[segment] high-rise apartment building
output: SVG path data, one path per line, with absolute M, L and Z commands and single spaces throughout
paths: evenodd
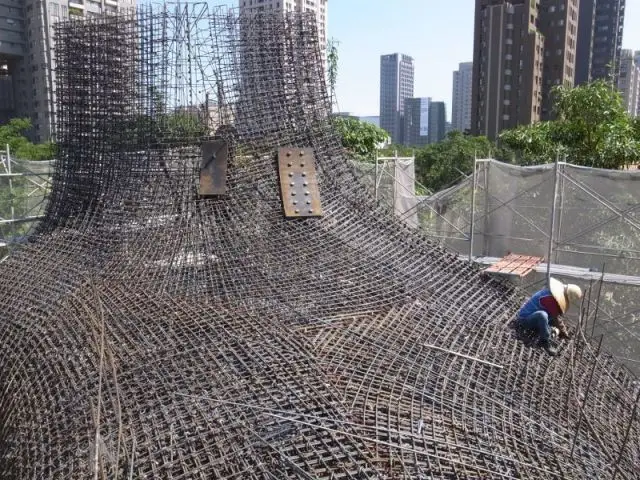
M 393 143 L 404 144 L 403 125 L 405 99 L 413 97 L 414 81 L 414 61 L 412 57 L 398 53 L 381 56 L 380 69 L 380 126 L 390 134 Z
M 619 73 L 625 10 L 625 0 L 580 0 L 580 11 L 576 74 L 576 84 L 581 84 L 600 79 L 604 80 L 617 79 Z
M 542 105 L 544 47 L 544 36 L 538 29 L 539 8 L 540 0 L 476 0 L 474 35 L 474 50 L 471 127 L 472 133 L 495 139 L 501 131 L 522 124 L 530 124 L 540 120 Z
M 636 117 L 640 115 L 640 65 L 637 60 L 640 60 L 640 52 L 634 52 L 631 50 L 621 50 L 620 70 L 618 80 L 618 87 L 621 93 L 623 99 L 623 103 L 629 115 Z
M 542 105 L 541 120 L 553 119 L 553 108 L 552 87 L 559 85 L 563 85 L 567 87 L 573 87 L 575 83 L 576 53 L 578 34 L 579 0 L 540 0 L 538 25 L 544 36 L 544 45 Z
M 283 13 L 295 11 L 298 12 L 310 12 L 314 14 L 316 18 L 320 47 L 321 45 L 321 53 L 324 61 L 326 52 L 324 47 L 327 43 L 327 30 L 328 0 L 239 0 L 240 12 L 243 13 L 250 12 L 273 11 L 282 11 Z
M 576 68 L 575 85 L 581 85 L 590 82 L 591 76 L 591 69 L 593 49 L 593 36 L 595 16 L 596 0 L 580 0 L 579 12 L 578 41 L 576 52 Z
M 404 144 L 410 146 L 422 146 L 429 143 L 429 115 L 431 98 L 411 98 L 405 99 L 404 108 Z
M 16 0 L 0 0 L 0 121 L 13 117 L 29 117 L 34 127 L 30 135 L 37 142 L 48 140 L 55 134 L 55 84 L 54 31 L 53 26 L 56 22 L 70 18 L 83 19 L 114 13 L 124 9 L 132 9 L 135 5 L 135 0 L 54 0 L 45 2 L 33 0 L 20 1 Z
M 429 126 L 429 143 L 436 143 L 442 141 L 445 137 L 447 132 L 446 127 L 446 107 L 445 102 L 435 102 L 431 101 L 429 107 L 429 118 L 428 122 Z
M 20 113 L 23 117 L 28 109 L 22 108 L 29 99 L 20 96 L 26 94 L 28 70 L 25 60 L 28 49 L 26 34 L 25 3 L 13 0 L 15 1 L 1 1 L 0 6 L 0 122 L 4 122 Z
M 459 69 L 453 72 L 452 107 L 452 129 L 464 132 L 471 130 L 472 93 L 473 77 L 473 62 L 459 63 Z

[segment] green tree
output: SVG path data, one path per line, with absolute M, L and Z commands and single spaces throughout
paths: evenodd
M 338 67 L 338 59 L 339 59 L 337 46 L 339 42 L 332 37 L 327 43 L 327 51 L 326 55 L 327 59 L 327 78 L 329 87 L 329 91 L 331 96 L 332 101 L 335 100 L 335 89 L 337 81 Z
M 55 144 L 48 142 L 40 144 L 34 144 L 27 139 L 26 133 L 31 127 L 31 121 L 26 118 L 15 118 L 5 124 L 0 126 L 0 151 L 4 152 L 7 144 L 9 146 L 10 152 L 17 157 L 32 160 L 46 160 L 55 158 L 56 152 Z
M 494 144 L 484 136 L 470 136 L 456 131 L 450 133 L 443 141 L 428 145 L 416 152 L 416 177 L 419 182 L 430 190 L 435 192 L 448 186 L 462 177 L 472 173 L 475 158 L 499 157 Z
M 619 92 L 602 80 L 593 83 L 573 88 L 560 86 L 553 89 L 556 120 L 518 127 L 504 132 L 500 135 L 500 144 L 511 149 L 515 152 L 519 163 L 526 164 L 551 162 L 559 155 L 571 163 L 593 167 L 616 169 L 640 161 L 640 125 L 626 113 Z
M 637 117 L 632 120 L 632 126 L 634 134 L 636 141 L 640 141 L 640 117 Z
M 122 142 L 133 145 L 160 144 L 174 146 L 193 143 L 208 134 L 203 104 L 199 110 L 187 108 L 176 108 L 170 113 L 163 94 L 157 87 L 153 86 L 146 91 L 150 100 L 151 114 L 137 115 L 128 122 L 122 125 L 120 131 L 123 135 Z
M 206 128 L 204 120 L 201 115 L 194 113 L 180 112 L 176 112 L 171 114 L 168 114 L 161 119 L 163 123 L 163 130 L 165 141 L 171 144 L 179 144 L 185 141 L 189 142 L 195 139 L 197 140 L 206 134 Z
M 343 147 L 356 159 L 364 161 L 373 161 L 377 150 L 380 145 L 388 139 L 388 135 L 386 131 L 370 123 L 351 117 L 333 117 L 333 124 L 340 136 Z
M 396 154 L 401 157 L 410 157 L 415 155 L 415 152 L 421 147 L 417 147 L 395 144 L 391 144 L 384 147 L 378 152 L 380 156 L 392 157 Z
M 388 140 L 388 135 L 386 131 L 372 124 L 365 122 L 353 117 L 343 117 L 337 116 L 333 118 L 333 124 L 340 137 L 343 146 L 353 158 L 362 161 L 373 161 L 379 146 Z M 337 102 L 335 91 L 338 73 L 338 41 L 332 38 L 327 43 L 327 80 L 332 103 L 333 106 L 334 101 L 337 109 Z

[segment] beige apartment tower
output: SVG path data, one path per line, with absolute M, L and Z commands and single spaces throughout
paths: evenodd
M 55 107 L 55 88 L 54 23 L 72 18 L 81 19 L 116 13 L 122 10 L 129 10 L 135 7 L 135 0 L 52 0 L 48 1 L 30 0 L 0 0 L 0 122 L 15 117 L 26 117 L 31 119 L 33 128 L 29 136 L 36 142 L 46 141 L 55 137 L 56 112 Z
M 328 0 L 239 0 L 240 12 L 243 13 L 251 11 L 257 12 L 262 11 L 281 11 L 284 13 L 293 11 L 302 12 L 310 12 L 314 14 L 316 18 L 318 31 L 318 35 L 321 47 L 321 54 L 325 60 L 325 52 L 324 46 L 327 44 L 327 26 Z
M 544 37 L 537 27 L 539 16 L 539 0 L 476 0 L 475 18 L 471 129 L 473 134 L 486 136 L 494 140 L 502 130 L 512 128 L 518 125 L 535 123 L 540 120 L 542 111 L 543 66 L 544 50 Z

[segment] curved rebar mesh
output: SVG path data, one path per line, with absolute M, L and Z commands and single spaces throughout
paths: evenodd
M 629 430 L 636 386 L 622 368 L 577 335 L 555 360 L 515 339 L 509 324 L 521 299 L 519 293 L 462 262 L 371 203 L 371 193 L 350 166 L 326 117 L 329 111 L 314 20 L 306 15 L 238 17 L 235 13 L 193 4 L 57 26 L 61 155 L 46 216 L 38 234 L 0 266 L 0 446 L 1 478 L 337 478 L 573 478 L 634 477 L 640 459 L 639 420 Z M 316 158 L 324 216 L 320 218 L 284 218 L 275 155 L 278 146 L 312 147 Z M 233 145 L 225 197 L 198 197 L 200 142 L 215 131 Z

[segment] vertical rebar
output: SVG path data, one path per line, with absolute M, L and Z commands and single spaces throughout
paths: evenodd
M 559 196 L 559 201 L 557 217 L 556 239 L 556 243 L 561 243 L 561 235 L 563 223 L 564 210 L 565 206 L 565 179 L 564 179 L 566 172 L 565 173 L 566 163 L 566 155 L 565 155 L 562 162 L 559 162 L 559 166 L 563 171 L 559 173 L 559 184 L 558 188 Z M 554 263 L 562 264 L 562 261 L 558 259 L 558 249 L 556 249 L 554 253 Z
M 558 176 L 559 154 L 557 154 L 555 163 L 554 168 L 554 181 L 553 202 L 551 211 L 551 215 L 549 237 L 548 251 L 547 260 L 547 271 L 546 273 L 547 287 L 550 287 L 551 269 L 551 265 L 553 250 L 553 235 L 555 227 L 556 205 L 557 201 L 558 185 Z
M 584 409 L 588 400 L 589 395 L 593 376 L 597 365 L 597 360 L 600 353 L 601 345 L 602 345 L 603 335 L 601 335 L 600 339 L 593 363 L 588 382 L 583 402 L 579 412 L 579 419 L 574 436 L 571 449 L 570 458 L 572 460 L 575 446 L 579 432 L 582 420 L 583 414 Z
M 619 470 L 619 464 L 622 458 L 628 439 L 635 417 L 640 399 L 640 390 L 639 390 L 632 410 L 631 417 L 627 425 L 626 431 L 622 445 L 615 463 L 615 469 L 611 480 L 615 480 Z
M 599 307 L 601 295 L 601 291 L 604 278 L 605 272 L 606 263 L 603 263 L 597 298 L 594 316 L 592 324 L 592 329 L 590 338 L 593 338 L 595 331 L 595 327 L 597 322 L 597 318 L 599 310 Z
M 205 135 L 210 135 L 210 127 L 209 106 L 209 92 L 205 92 L 204 113 L 204 121 L 206 130 L 205 131 Z M 218 104 L 221 105 L 221 103 Z
M 10 152 L 10 148 L 9 144 L 6 144 L 6 157 L 8 178 L 9 188 L 10 207 L 11 229 L 11 238 L 15 237 L 15 206 L 12 176 L 12 172 Z
M 378 198 L 378 154 L 376 151 L 375 164 L 375 168 L 374 189 L 374 197 L 377 202 Z
M 398 188 L 396 172 L 397 173 L 398 158 L 398 154 L 397 150 L 394 150 L 394 156 L 392 169 L 393 201 L 393 210 L 394 216 L 398 216 Z
M 593 279 L 590 279 L 588 291 L 588 297 L 586 301 L 586 313 L 583 318 L 581 323 L 578 325 L 578 329 L 576 341 L 576 345 L 577 347 L 581 338 L 585 339 L 586 343 L 586 336 L 584 332 L 586 332 L 588 323 L 590 318 L 591 306 L 591 301 L 593 286 Z M 581 361 L 584 351 L 584 346 L 583 344 L 579 351 L 579 358 Z
M 473 249 L 474 233 L 475 211 L 475 197 L 476 191 L 477 169 L 477 160 L 474 155 L 474 162 L 472 180 L 472 195 L 471 204 L 470 223 L 469 246 L 469 262 L 473 262 Z
M 586 309 L 585 322 L 588 322 L 589 317 L 591 308 L 591 296 L 593 284 L 593 279 L 590 279 L 589 284 L 588 295 L 588 299 L 586 303 Z
M 482 237 L 482 255 L 488 255 L 490 250 L 490 246 L 487 239 L 488 237 L 487 232 L 489 232 L 489 219 L 490 215 L 489 206 L 489 196 L 490 198 L 489 190 L 490 186 L 489 173 L 489 161 L 486 160 L 482 162 L 483 167 L 484 193 L 484 210 L 482 214 L 484 221 Z

